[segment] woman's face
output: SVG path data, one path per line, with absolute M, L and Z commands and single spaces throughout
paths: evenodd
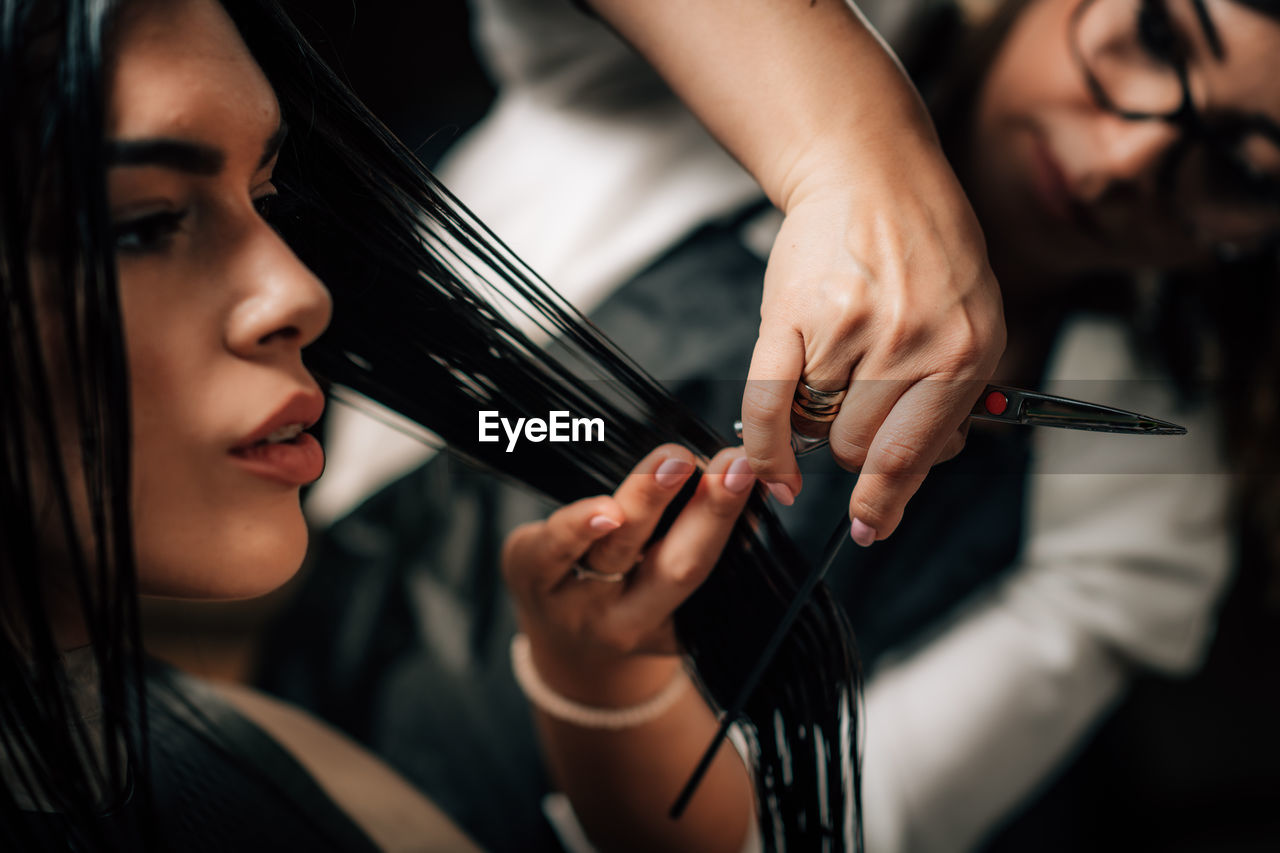
M 1019 16 L 998 53 L 978 98 L 967 170 L 971 194 L 996 256 L 1014 261 L 1020 271 L 1052 277 L 1100 269 L 1166 268 L 1206 260 L 1214 244 L 1248 244 L 1277 227 L 1276 213 L 1260 202 L 1221 201 L 1222 187 L 1231 187 L 1195 148 L 1172 173 L 1167 168 L 1184 130 L 1164 120 L 1133 121 L 1101 107 L 1081 67 L 1088 67 L 1119 108 L 1162 113 L 1176 109 L 1183 94 L 1175 72 L 1152 55 L 1151 45 L 1161 39 L 1140 0 L 1033 0 Z M 1195 110 L 1211 124 L 1236 114 L 1280 125 L 1280 85 L 1274 58 L 1280 55 L 1280 22 L 1229 0 L 1204 0 L 1211 27 L 1207 30 L 1192 0 L 1165 0 L 1174 52 L 1184 56 Z M 1252 134 L 1236 149 L 1246 167 L 1274 179 L 1280 175 L 1280 146 Z M 1215 56 L 1209 31 L 1221 37 L 1222 56 Z
M 108 189 L 132 386 L 134 518 L 140 582 L 145 593 L 176 596 L 241 597 L 267 592 L 291 576 L 303 559 L 307 536 L 299 505 L 299 487 L 320 475 L 324 455 L 312 436 L 296 434 L 320 418 L 324 398 L 299 355 L 326 328 L 332 307 L 326 289 L 300 262 L 264 218 L 265 207 L 276 191 L 271 176 L 284 128 L 274 92 L 216 0 L 134 0 L 126 5 L 114 36 L 107 125 Z

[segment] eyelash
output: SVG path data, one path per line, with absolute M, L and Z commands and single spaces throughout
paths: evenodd
M 176 211 L 162 211 L 115 224 L 112 229 L 114 247 L 117 253 L 135 255 L 158 253 L 167 249 L 189 215 L 189 208 Z M 274 228 L 282 211 L 279 191 L 254 198 L 253 203 L 258 216 Z
M 168 247 L 173 237 L 180 229 L 188 214 L 188 210 L 184 209 L 179 211 L 163 211 L 113 225 L 113 241 L 117 253 L 138 254 L 160 251 Z

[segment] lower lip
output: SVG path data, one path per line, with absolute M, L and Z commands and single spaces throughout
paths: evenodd
M 324 453 L 318 439 L 304 432 L 291 442 L 258 445 L 231 451 L 231 456 L 241 465 L 252 473 L 283 484 L 295 487 L 303 486 L 318 479 L 324 469 Z

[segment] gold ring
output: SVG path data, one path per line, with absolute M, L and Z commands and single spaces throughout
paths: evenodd
M 792 412 L 807 420 L 823 423 L 833 421 L 849 391 L 848 387 L 834 391 L 822 391 L 801 380 L 797 385 L 792 404 Z

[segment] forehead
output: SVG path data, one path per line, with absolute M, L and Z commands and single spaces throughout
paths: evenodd
M 225 12 L 216 0 L 131 0 L 123 6 L 113 34 L 110 71 L 107 136 L 124 139 L 162 136 L 233 145 L 227 135 L 239 129 L 247 144 L 261 148 L 262 141 L 279 123 L 279 109 L 274 92 Z

